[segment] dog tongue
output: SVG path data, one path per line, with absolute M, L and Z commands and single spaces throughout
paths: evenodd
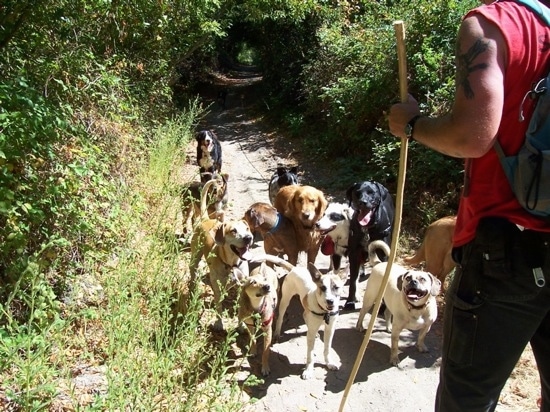
M 329 237 L 331 236 L 326 236 L 322 243 L 321 248 L 321 252 L 325 255 L 329 256 L 334 254 L 335 246 L 333 240 Z
M 367 226 L 371 219 L 374 211 L 370 210 L 369 211 L 362 215 L 359 215 L 358 218 L 359 224 L 362 226 Z
M 421 298 L 422 297 L 421 294 L 418 293 L 414 291 L 411 291 L 407 293 L 407 298 L 413 300 L 417 300 Z

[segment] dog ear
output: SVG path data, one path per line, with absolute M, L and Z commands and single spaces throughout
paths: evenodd
M 313 280 L 316 282 L 321 278 L 322 274 L 316 267 L 313 263 L 309 262 L 308 263 L 308 270 Z
M 351 206 L 352 200 L 352 194 L 353 192 L 356 188 L 358 184 L 359 183 L 355 183 L 349 187 L 346 191 L 346 197 L 348 201 L 348 205 Z
M 282 166 L 278 166 L 276 171 L 278 176 L 280 177 L 281 176 L 285 174 L 286 172 L 286 168 Z
M 297 175 L 298 171 L 298 166 L 295 166 L 291 167 L 289 171 L 290 171 L 290 173 Z
M 265 221 L 262 214 L 257 213 L 257 211 L 253 209 L 248 209 L 245 213 L 244 219 L 249 225 L 251 229 L 255 229 L 262 225 Z
M 381 199 L 384 200 L 385 200 L 389 194 L 389 191 L 381 184 L 377 182 L 375 182 L 373 183 L 377 186 Z
M 231 271 L 233 280 L 241 287 L 245 285 L 247 280 L 250 276 L 245 275 L 242 270 L 241 270 L 237 267 L 232 267 Z
M 409 273 L 408 271 L 404 273 L 397 278 L 397 288 L 400 292 L 402 290 L 403 284 L 403 278 Z
M 431 290 L 430 292 L 432 296 L 436 296 L 440 293 L 441 289 L 441 281 L 430 273 L 428 273 L 432 281 L 432 285 Z
M 220 174 L 224 181 L 224 183 L 228 183 L 227 182 L 229 178 L 229 174 L 227 173 L 222 173 Z
M 215 243 L 219 245 L 223 245 L 225 242 L 225 224 L 221 223 L 217 225 L 211 230 L 211 235 L 214 239 Z
M 295 216 L 297 210 L 295 206 L 299 196 L 300 196 L 300 192 L 296 189 L 288 199 L 285 204 L 285 209 L 283 214 L 289 216 Z M 285 188 L 282 188 L 278 191 L 280 192 Z M 289 186 L 284 186 L 287 187 Z
M 318 205 L 316 211 L 317 216 L 317 220 L 321 218 L 323 215 L 327 207 L 328 203 L 324 195 L 321 191 L 318 191 Z

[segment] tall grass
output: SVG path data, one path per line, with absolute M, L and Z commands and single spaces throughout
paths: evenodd
M 115 202 L 111 205 L 113 232 L 119 235 L 116 250 L 97 251 L 84 264 L 83 272 L 65 298 L 59 316 L 46 327 L 39 329 L 13 323 L 6 324 L 13 329 L 0 331 L 0 363 L 3 371 L 0 377 L 0 410 L 137 410 L 141 411 L 236 410 L 241 409 L 240 390 L 230 372 L 229 355 L 236 333 L 214 338 L 208 328 L 210 309 L 206 307 L 204 297 L 194 294 L 184 313 L 180 304 L 188 278 L 188 252 L 183 251 L 175 236 L 175 230 L 180 214 L 181 172 L 185 158 L 185 150 L 191 139 L 192 125 L 200 110 L 198 105 L 192 105 L 188 112 L 148 133 L 148 138 L 139 148 L 144 151 L 132 169 L 136 173 L 112 183 L 111 188 L 117 195 Z M 91 375 L 101 383 L 81 387 L 76 381 Z M 41 303 L 30 294 L 29 310 L 40 314 Z M 93 299 L 82 299 L 82 295 L 94 295 Z M 39 283 L 41 278 L 37 271 L 36 278 Z
M 102 406 L 109 410 L 230 410 L 239 408 L 236 383 L 225 380 L 228 348 L 227 342 L 214 342 L 201 315 L 205 311 L 204 300 L 197 299 L 189 305 L 187 313 L 181 313 L 180 294 L 185 292 L 188 254 L 181 251 L 175 235 L 180 206 L 181 180 L 180 174 L 185 158 L 185 148 L 191 139 L 189 121 L 197 113 L 191 112 L 187 116 L 158 128 L 152 135 L 149 146 L 149 155 L 141 172 L 137 176 L 134 190 L 130 190 L 126 199 L 128 213 L 132 214 L 131 225 L 127 229 L 127 243 L 118 251 L 114 269 L 103 274 L 106 302 L 100 316 L 104 319 L 109 387 Z M 176 323 L 174 317 L 181 318 Z

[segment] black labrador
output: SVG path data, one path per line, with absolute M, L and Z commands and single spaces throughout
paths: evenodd
M 395 212 L 393 199 L 387 188 L 378 182 L 370 181 L 363 181 L 352 185 L 346 192 L 347 199 L 354 212 L 350 225 L 350 229 L 348 245 L 348 251 L 350 270 L 349 294 L 345 304 L 345 308 L 355 308 L 357 283 L 360 267 L 368 258 L 368 243 L 375 240 L 382 240 L 391 246 L 392 231 Z M 382 256 L 381 259 L 385 261 L 388 257 Z

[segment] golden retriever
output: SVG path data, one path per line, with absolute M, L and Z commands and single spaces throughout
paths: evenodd
M 275 198 L 274 205 L 277 210 L 292 221 L 295 231 L 299 251 L 306 251 L 308 262 L 315 262 L 323 237 L 320 231 L 317 230 L 316 224 L 323 216 L 328 203 L 322 191 L 311 186 L 303 185 L 289 185 L 281 188 Z

